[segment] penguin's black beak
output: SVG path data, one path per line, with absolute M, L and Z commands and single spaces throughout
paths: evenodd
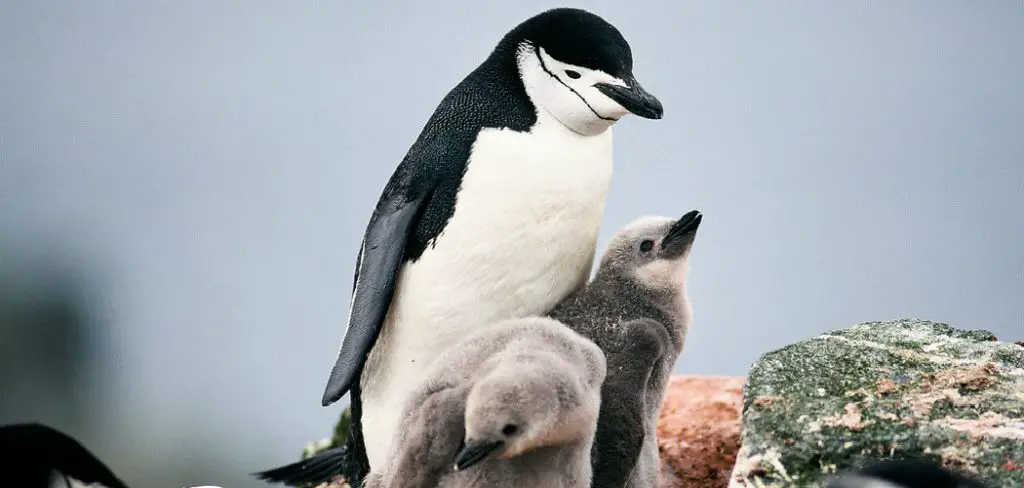
M 702 214 L 696 210 L 692 210 L 684 215 L 672 225 L 662 240 L 661 247 L 667 254 L 674 256 L 680 254 L 691 246 L 694 240 L 696 231 L 702 220 Z
M 605 83 L 596 83 L 594 87 L 632 113 L 643 118 L 654 119 L 661 119 L 663 115 L 663 107 L 660 101 L 653 95 L 644 89 L 632 75 L 624 80 L 627 86 L 622 86 Z
M 504 447 L 504 441 L 499 441 L 492 442 L 478 442 L 468 441 L 456 456 L 455 462 L 453 470 L 458 472 L 476 464 Z

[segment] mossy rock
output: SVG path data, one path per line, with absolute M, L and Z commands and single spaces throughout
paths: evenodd
M 331 437 L 309 443 L 303 450 L 301 459 L 306 459 L 315 455 L 325 450 L 340 447 L 345 443 L 351 422 L 351 408 L 346 408 L 342 413 L 338 422 L 335 424 L 333 433 Z
M 828 475 L 885 458 L 925 457 L 998 486 L 1024 486 L 1024 346 L 998 341 L 989 331 L 957 329 L 947 324 L 911 319 L 882 322 L 870 322 L 835 331 L 764 354 L 751 368 L 745 387 L 740 452 L 729 487 L 821 487 Z

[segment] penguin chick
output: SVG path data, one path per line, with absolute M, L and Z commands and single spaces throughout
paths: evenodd
M 599 398 L 595 388 L 593 398 L 588 398 L 586 386 L 581 384 L 575 366 L 552 357 L 538 357 L 529 364 L 507 363 L 484 378 L 471 389 L 466 403 L 465 422 L 465 446 L 456 457 L 454 468 L 463 470 L 492 455 L 508 458 L 513 458 L 544 447 L 564 445 L 582 440 L 596 428 Z
M 389 488 L 537 486 L 557 488 L 589 488 L 591 477 L 590 451 L 600 405 L 600 388 L 606 373 L 605 359 L 598 346 L 550 318 L 536 317 L 504 321 L 473 335 L 445 352 L 428 374 L 427 379 L 408 400 L 398 436 L 392 441 L 388 464 L 368 476 L 364 488 Z
M 895 460 L 879 461 L 860 469 L 853 469 L 832 477 L 827 481 L 826 488 L 990 488 L 986 484 L 962 474 L 954 472 L 926 459 L 903 459 Z
M 125 484 L 101 461 L 79 442 L 67 434 L 41 423 L 23 423 L 0 426 L 0 459 L 4 464 L 3 485 L 19 488 L 48 488 L 52 486 L 71 486 L 72 482 L 99 486 L 107 488 L 128 488 Z M 60 484 L 54 485 L 57 480 Z
M 656 439 L 656 428 L 664 395 L 672 369 L 682 351 L 692 315 L 685 289 L 689 255 L 703 215 L 695 209 L 678 219 L 663 217 L 644 217 L 634 220 L 615 234 L 601 257 L 599 268 L 593 280 L 581 290 L 556 306 L 549 315 L 596 343 L 605 353 L 609 372 L 601 392 L 601 408 L 592 454 L 594 488 L 651 487 L 658 485 L 659 461 Z

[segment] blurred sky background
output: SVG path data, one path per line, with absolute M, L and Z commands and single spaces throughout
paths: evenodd
M 620 226 L 643 214 L 679 215 L 695 207 L 706 213 L 693 253 L 689 287 L 696 318 L 678 372 L 741 375 L 763 351 L 861 321 L 914 316 L 992 331 L 1004 340 L 1024 339 L 1024 9 L 1020 2 L 907 1 L 903 2 L 718 1 L 459 2 L 105 1 L 5 0 L 0 9 L 0 423 L 42 420 L 77 436 L 133 486 L 158 488 L 210 483 L 230 488 L 265 486 L 247 474 L 296 460 L 305 442 L 326 436 L 345 402 L 323 409 L 319 399 L 344 332 L 354 261 L 364 226 L 383 185 L 444 93 L 480 63 L 509 27 L 551 6 L 587 6 L 617 26 L 632 44 L 637 78 L 664 102 L 666 116 L 659 122 L 630 117 L 616 125 L 616 168 L 599 245 Z

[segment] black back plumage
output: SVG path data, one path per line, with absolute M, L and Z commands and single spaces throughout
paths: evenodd
M 128 488 L 125 484 L 102 462 L 76 440 L 64 433 L 45 425 L 36 423 L 6 425 L 0 428 L 0 458 L 5 466 L 2 485 L 14 488 L 48 488 L 53 476 L 66 476 L 87 484 L 98 484 L 111 488 Z
M 387 210 L 387 202 L 396 199 L 410 200 L 427 191 L 431 192 L 416 223 L 412 227 L 403 255 L 403 262 L 416 261 L 440 233 L 454 213 L 456 196 L 470 156 L 471 148 L 480 130 L 484 128 L 503 128 L 526 132 L 536 123 L 535 110 L 518 78 L 513 53 L 507 53 L 502 49 L 496 49 L 489 58 L 465 78 L 444 97 L 429 119 L 424 128 L 386 185 L 371 221 Z

